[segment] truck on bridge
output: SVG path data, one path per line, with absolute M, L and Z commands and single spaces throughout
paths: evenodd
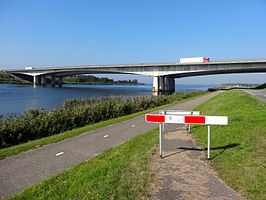
M 34 67 L 25 67 L 25 70 L 30 70 L 34 69 Z
M 180 58 L 179 62 L 180 64 L 193 63 L 204 63 L 209 62 L 209 57 L 193 57 L 189 58 Z

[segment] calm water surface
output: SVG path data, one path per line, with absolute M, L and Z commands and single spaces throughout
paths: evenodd
M 118 96 L 127 97 L 144 96 L 151 95 L 151 90 L 152 86 L 150 85 L 125 86 L 109 85 L 65 85 L 61 88 L 42 87 L 38 87 L 34 88 L 30 85 L 0 84 L 0 115 L 6 116 L 15 113 L 19 114 L 23 112 L 29 108 L 41 108 L 50 110 L 61 104 L 64 100 L 78 98 L 88 98 L 106 96 Z M 176 91 L 206 90 L 210 86 L 194 85 L 176 85 Z

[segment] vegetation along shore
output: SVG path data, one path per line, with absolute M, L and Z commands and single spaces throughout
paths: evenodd
M 131 139 L 117 147 L 110 149 L 99 155 L 74 167 L 48 179 L 34 186 L 27 189 L 11 199 L 68 199 L 149 199 L 149 182 L 153 180 L 153 175 L 150 169 L 151 162 L 156 149 L 156 145 L 158 141 L 158 128 L 149 132 Z M 234 90 L 224 92 L 212 99 L 196 107 L 195 110 L 201 110 L 203 114 L 210 115 L 227 115 L 229 118 L 229 126 L 213 126 L 211 136 L 212 157 L 210 163 L 216 170 L 221 178 L 230 186 L 249 199 L 265 199 L 265 177 L 266 173 L 265 158 L 266 149 L 265 148 L 266 131 L 265 116 L 265 103 L 260 102 L 242 91 L 235 91 Z M 206 146 L 206 126 L 193 126 L 193 134 L 198 144 L 205 148 Z
M 178 93 L 167 96 L 156 96 L 158 97 L 151 96 L 137 97 L 129 99 L 117 97 L 91 98 L 92 99 L 78 99 L 66 101 L 59 107 L 51 111 L 47 111 L 39 109 L 30 109 L 22 114 L 17 116 L 16 115 L 2 118 L 0 120 L 0 148 L 4 148 L 53 135 L 87 125 L 123 116 L 153 108 L 173 102 L 179 101 L 185 99 L 205 93 L 203 92 L 188 92 L 186 93 Z

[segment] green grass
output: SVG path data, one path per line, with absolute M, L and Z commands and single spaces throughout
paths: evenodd
M 39 139 L 25 143 L 10 147 L 6 148 L 0 149 L 0 159 L 16 154 L 36 148 L 40 147 L 44 145 L 58 142 L 65 139 L 73 137 L 85 132 L 88 132 L 117 123 L 137 117 L 145 114 L 151 112 L 179 103 L 196 98 L 207 93 L 203 92 L 198 92 L 196 96 L 183 100 L 179 101 L 175 101 L 169 104 L 158 107 L 143 111 L 128 115 L 100 122 L 90 125 L 68 131 L 58 134 L 40 139 Z
M 221 178 L 230 186 L 245 195 L 251 199 L 266 199 L 266 104 L 255 99 L 245 92 L 241 91 L 228 91 L 221 94 L 195 108 L 196 110 L 200 110 L 204 115 L 225 115 L 229 117 L 229 125 L 225 126 L 211 126 L 211 163 L 218 172 Z M 207 138 L 207 126 L 195 126 L 193 129 L 193 133 L 196 139 L 197 143 L 206 148 Z
M 154 129 L 146 133 L 138 136 L 129 140 L 115 148 L 108 150 L 102 154 L 78 165 L 56 176 L 50 178 L 26 190 L 22 193 L 12 198 L 13 199 L 62 199 L 98 199 L 117 199 L 121 200 L 126 199 L 140 199 L 147 198 L 148 194 L 146 190 L 150 180 L 149 162 L 156 147 L 158 129 Z
M 256 87 L 254 88 L 256 89 L 266 89 L 266 83 L 264 83 L 260 85 Z

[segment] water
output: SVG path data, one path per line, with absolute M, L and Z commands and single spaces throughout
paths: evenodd
M 61 104 L 64 100 L 78 98 L 88 98 L 106 96 L 120 96 L 125 97 L 144 96 L 151 95 L 151 85 L 136 85 L 132 86 L 108 85 L 71 85 L 65 84 L 62 88 L 40 87 L 34 88 L 30 85 L 22 85 L 4 84 L 0 84 L 0 116 L 6 116 L 14 113 L 19 114 L 23 112 L 29 108 L 40 108 L 49 110 L 56 107 Z M 176 85 L 176 90 L 179 91 L 205 90 L 211 86 L 197 85 Z

